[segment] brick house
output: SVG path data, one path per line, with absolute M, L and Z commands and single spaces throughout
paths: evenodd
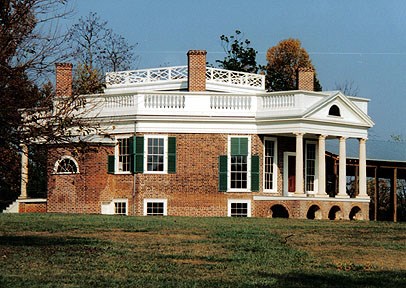
M 105 93 L 83 96 L 86 100 L 85 117 L 98 123 L 101 133 L 75 138 L 87 144 L 80 150 L 75 140 L 66 145 L 50 145 L 48 156 L 48 191 L 45 205 L 47 212 L 143 215 L 281 217 L 320 219 L 368 219 L 368 207 L 370 200 L 366 190 L 366 142 L 368 129 L 374 125 L 367 113 L 368 100 L 344 95 L 340 92 L 313 92 L 314 71 L 298 70 L 298 91 L 266 92 L 264 75 L 238 72 L 206 67 L 206 51 L 192 49 L 188 54 L 188 66 L 107 73 Z M 346 141 L 349 137 L 359 139 L 359 181 L 357 194 L 351 198 L 346 192 Z M 62 97 L 71 94 L 71 65 L 57 65 L 57 95 Z M 331 168 L 326 161 L 326 140 L 339 142 L 339 164 Z

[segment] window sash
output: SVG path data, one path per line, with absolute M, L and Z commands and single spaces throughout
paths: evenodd
M 121 138 L 119 139 L 118 140 L 118 171 L 121 172 L 131 172 L 131 156 L 132 158 L 131 147 L 130 138 Z
M 316 144 L 314 143 L 307 143 L 306 146 L 306 191 L 309 192 L 314 192 L 315 190 L 316 169 Z
M 248 189 L 248 161 L 247 156 L 231 156 L 230 171 L 230 188 L 233 189 Z
M 264 144 L 264 189 L 267 190 L 274 190 L 275 188 L 274 178 L 275 152 L 275 141 L 273 140 L 269 140 L 265 139 Z
M 114 202 L 114 214 L 119 215 L 127 215 L 127 203 L 125 202 Z
M 147 210 L 146 215 L 151 216 L 164 216 L 164 206 L 165 206 L 164 202 L 147 202 Z

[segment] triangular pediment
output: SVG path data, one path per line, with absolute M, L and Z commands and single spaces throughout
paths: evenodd
M 303 118 L 311 120 L 331 122 L 339 124 L 361 125 L 363 126 L 372 127 L 374 124 L 368 115 L 364 112 L 355 104 L 347 97 L 340 92 L 338 92 L 328 97 L 321 100 L 307 110 L 303 113 Z

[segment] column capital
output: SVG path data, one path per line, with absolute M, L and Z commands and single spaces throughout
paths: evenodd
M 344 136 L 340 136 L 337 138 L 341 141 L 345 141 L 349 138 L 345 136 Z
M 306 134 L 302 132 L 293 132 L 293 134 L 299 137 L 303 136 Z
M 360 143 L 364 143 L 369 139 L 367 138 L 360 138 L 358 139 Z
M 328 135 L 320 134 L 318 138 L 321 140 L 325 140 L 326 139 Z

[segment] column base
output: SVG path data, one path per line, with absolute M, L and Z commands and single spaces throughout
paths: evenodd
M 308 196 L 304 193 L 294 193 L 293 196 L 298 197 L 306 197 Z

